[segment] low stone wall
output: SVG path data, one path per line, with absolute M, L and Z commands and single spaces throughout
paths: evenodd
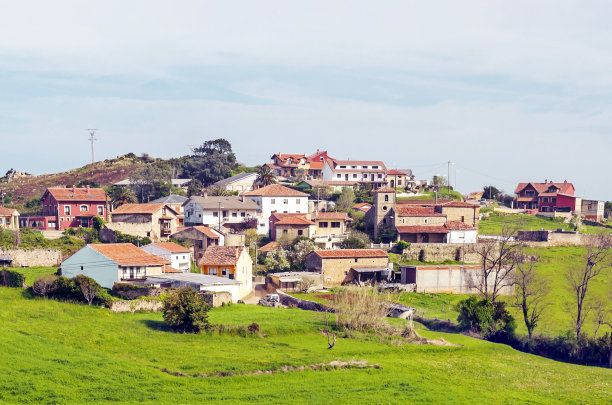
M 116 313 L 127 312 L 135 312 L 139 311 L 156 312 L 160 312 L 163 307 L 163 302 L 156 300 L 135 300 L 131 301 L 116 301 L 111 303 L 110 308 L 111 311 Z
M 305 310 L 321 312 L 326 312 L 324 311 L 333 312 L 335 311 L 333 309 L 322 304 L 311 301 L 300 299 L 289 295 L 279 290 L 276 292 L 279 296 L 281 304 L 287 306 L 291 306 L 299 308 Z
M 225 305 L 232 304 L 232 297 L 231 293 L 222 291 L 218 292 L 207 291 L 200 294 L 208 304 L 213 307 L 219 307 Z
M 436 243 L 412 243 L 408 248 L 404 249 L 403 254 L 406 258 L 406 260 L 412 260 L 416 261 L 420 260 L 424 262 L 442 262 L 446 260 L 450 260 L 465 261 L 465 263 L 478 263 L 480 260 L 478 255 L 471 252 L 475 245 L 473 244 L 458 244 Z
M 155 288 L 153 287 L 149 288 L 143 287 L 141 288 L 135 287 L 130 284 L 127 285 L 127 289 L 121 289 L 122 284 L 126 284 L 128 283 L 115 283 L 113 287 L 113 293 L 120 297 L 127 300 L 134 300 L 138 298 L 143 296 L 152 297 L 156 297 L 163 293 L 167 289 L 161 288 Z
M 0 249 L 0 254 L 3 255 L 7 254 L 11 256 L 12 260 L 11 267 L 53 267 L 60 266 L 62 261 L 62 252 L 58 249 L 31 249 L 27 250 L 17 249 Z

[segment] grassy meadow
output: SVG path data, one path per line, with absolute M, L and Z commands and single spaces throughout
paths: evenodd
M 43 299 L 29 299 L 22 289 L 0 288 L 0 372 L 3 377 L 0 401 L 33 403 L 136 402 L 162 402 L 184 403 L 225 400 L 230 402 L 287 401 L 294 403 L 475 403 L 605 403 L 612 394 L 612 370 L 565 364 L 518 352 L 508 347 L 462 336 L 420 330 L 421 334 L 432 339 L 442 337 L 458 347 L 391 343 L 375 335 L 361 335 L 355 338 L 340 336 L 333 350 L 327 349 L 326 337 L 317 331 L 324 326 L 321 314 L 293 309 L 278 309 L 240 305 L 213 309 L 210 314 L 211 323 L 232 326 L 260 323 L 262 336 L 242 337 L 230 332 L 195 335 L 169 333 L 165 328 L 160 313 L 113 314 L 106 309 Z M 311 370 L 259 375 L 240 375 L 259 370 L 277 370 L 284 366 L 299 366 L 334 361 L 362 360 L 381 368 Z M 227 373 L 228 377 L 191 377 L 170 375 L 162 370 L 189 375 Z
M 546 218 L 533 215 L 515 214 L 511 215 L 494 215 L 484 218 L 479 221 L 479 234 L 486 235 L 500 235 L 505 226 L 516 227 L 520 230 L 530 231 L 541 230 L 554 230 L 561 229 L 567 231 L 574 231 L 574 227 L 570 224 L 566 223 L 559 219 Z M 581 225 L 578 232 L 588 234 L 607 233 L 612 233 L 611 228 L 597 227 L 586 225 Z

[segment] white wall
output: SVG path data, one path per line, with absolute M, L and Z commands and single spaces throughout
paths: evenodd
M 475 228 L 474 230 L 453 230 L 449 231 L 447 243 L 455 243 L 460 244 L 464 243 L 469 244 L 477 243 L 477 236 L 478 232 Z
M 240 291 L 241 285 L 239 284 L 229 284 L 227 285 L 214 285 L 206 286 L 202 285 L 200 288 L 200 291 L 228 292 L 230 292 L 232 299 L 231 297 L 233 303 L 237 303 L 237 301 L 244 297 L 240 295 Z
M 108 258 L 89 246 L 86 246 L 61 263 L 62 273 L 65 277 L 71 278 L 79 274 L 91 277 L 103 287 L 108 288 L 112 288 L 114 283 L 120 281 L 119 268 L 118 264 Z
M 299 213 L 308 214 L 308 196 L 294 197 L 296 196 L 276 196 L 272 197 L 268 196 L 252 196 L 251 199 L 259 204 L 260 210 L 258 218 L 259 223 L 258 230 L 258 234 L 269 235 L 269 218 L 273 211 L 281 213 Z M 286 205 L 284 202 L 285 198 L 288 202 Z
M 152 244 L 141 247 L 141 249 L 148 253 L 152 254 L 170 261 L 173 268 L 186 272 L 190 272 L 191 255 L 189 252 L 181 253 L 172 253 L 158 246 Z

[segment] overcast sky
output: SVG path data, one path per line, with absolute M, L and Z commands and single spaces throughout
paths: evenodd
M 85 165 L 91 160 L 87 128 L 97 128 L 96 161 L 130 152 L 165 157 L 187 155 L 189 146 L 220 137 L 230 140 L 240 162 L 250 165 L 265 163 L 274 152 L 311 153 L 320 148 L 341 159 L 383 160 L 389 168 L 412 168 L 419 179 L 447 173 L 447 161 L 453 161 L 451 179 L 464 194 L 491 183 L 512 194 L 518 181 L 571 180 L 581 197 L 612 200 L 610 165 L 612 153 L 612 3 L 607 1 L 444 1 L 274 1 L 36 1 L 4 1 L 0 18 L 0 136 L 3 142 L 0 172 L 13 168 L 40 175 Z

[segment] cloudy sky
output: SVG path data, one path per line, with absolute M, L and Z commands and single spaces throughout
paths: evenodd
M 610 160 L 612 149 L 612 3 L 603 1 L 468 1 L 242 1 L 34 1 L 4 2 L 0 16 L 0 135 L 4 147 L 0 163 L 2 173 L 12 167 L 37 174 L 54 172 L 84 165 L 91 159 L 87 128 L 97 128 L 96 160 L 131 152 L 166 157 L 185 155 L 189 146 L 222 136 L 231 142 L 240 161 L 249 165 L 265 163 L 274 152 L 309 153 L 323 148 L 336 158 L 384 160 L 388 167 L 412 168 L 419 179 L 447 173 L 447 161 L 452 160 L 451 179 L 463 193 L 491 183 L 511 193 L 518 181 L 571 180 L 581 197 L 612 200 Z

